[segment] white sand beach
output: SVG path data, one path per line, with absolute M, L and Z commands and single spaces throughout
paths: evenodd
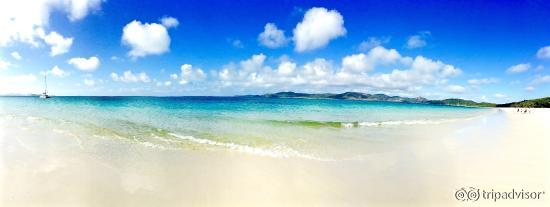
M 500 109 L 494 114 L 458 123 L 433 126 L 429 125 L 406 131 L 400 138 L 390 139 L 381 138 L 374 152 L 354 160 L 322 161 L 300 158 L 280 158 L 266 157 L 231 151 L 186 150 L 165 150 L 103 137 L 80 137 L 49 129 L 14 127 L 9 119 L 2 119 L 0 126 L 0 206 L 10 207 L 15 206 L 462 206 L 466 205 L 485 206 L 549 206 L 550 199 L 550 109 L 531 109 L 533 113 L 521 114 L 511 109 Z M 455 192 L 464 187 L 500 191 L 520 190 L 545 192 L 540 199 L 522 200 L 497 200 L 460 201 L 455 198 Z

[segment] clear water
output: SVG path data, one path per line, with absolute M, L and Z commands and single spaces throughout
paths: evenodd
M 363 155 L 376 150 L 377 140 L 387 139 L 410 132 L 417 127 L 430 127 L 477 117 L 493 111 L 489 109 L 400 103 L 341 100 L 283 99 L 248 97 L 56 97 L 46 100 L 35 97 L 0 97 L 0 119 L 10 119 L 11 127 L 30 127 L 37 125 L 62 133 L 87 139 L 117 139 L 160 149 L 175 150 L 183 149 L 204 150 L 225 150 L 277 157 L 288 157 L 292 156 L 319 159 L 349 158 Z

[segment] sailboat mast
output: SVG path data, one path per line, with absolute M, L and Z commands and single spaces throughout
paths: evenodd
M 47 94 L 47 84 L 46 75 L 45 73 L 44 79 L 45 89 L 44 93 Z

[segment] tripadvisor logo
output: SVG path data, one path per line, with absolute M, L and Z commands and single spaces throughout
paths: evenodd
M 527 191 L 523 189 L 520 190 L 512 189 L 508 191 L 497 191 L 493 189 L 487 190 L 471 187 L 465 187 L 458 189 L 455 193 L 455 198 L 460 201 L 477 201 L 481 199 L 484 200 L 491 200 L 495 202 L 499 200 L 540 200 L 545 195 L 545 191 Z

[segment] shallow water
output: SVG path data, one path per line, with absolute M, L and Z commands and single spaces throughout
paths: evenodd
M 199 98 L 87 98 L 86 97 L 43 100 L 35 98 L 0 98 L 0 206 L 462 206 L 467 203 L 454 198 L 457 189 L 470 186 L 481 189 L 509 190 L 513 188 L 531 191 L 548 191 L 550 180 L 548 131 L 546 125 L 549 121 L 548 110 L 530 114 L 519 114 L 501 109 L 487 109 L 353 101 L 274 99 L 252 99 L 210 98 L 206 101 L 186 100 Z M 548 206 L 548 196 L 538 200 L 497 201 L 498 206 Z M 493 200 L 483 200 L 472 204 L 483 206 L 495 206 Z M 247 104 L 248 110 L 235 110 Z M 338 120 L 346 114 L 350 117 Z
M 43 127 L 48 130 L 67 135 L 89 139 L 97 138 L 118 139 L 160 149 L 229 150 L 264 156 L 279 157 L 298 157 L 321 160 L 352 159 L 363 156 L 376 150 L 379 139 L 400 139 L 404 136 L 411 136 L 416 130 L 436 127 L 441 128 L 446 124 L 467 120 L 494 112 L 490 109 L 398 103 L 342 100 L 282 99 L 250 97 L 56 97 L 46 100 L 33 97 L 0 97 L 0 119 L 9 120 L 11 127 L 30 128 Z

